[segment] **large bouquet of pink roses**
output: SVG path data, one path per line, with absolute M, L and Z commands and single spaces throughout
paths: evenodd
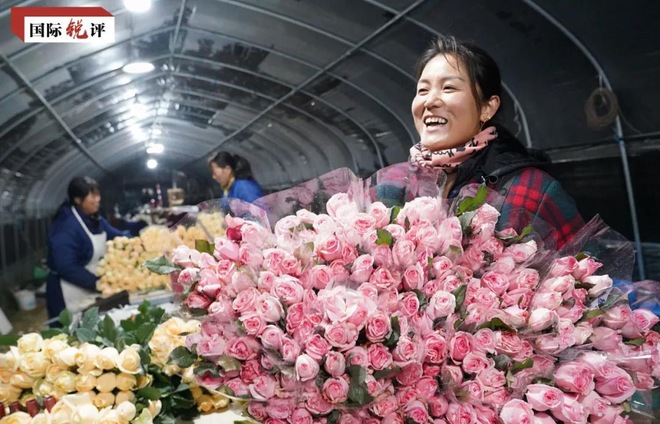
M 198 382 L 205 387 L 246 401 L 246 412 L 256 420 L 273 424 L 350 423 L 581 423 L 606 424 L 630 422 L 631 399 L 637 390 L 650 390 L 660 377 L 660 339 L 657 316 L 646 310 L 630 310 L 625 295 L 612 290 L 612 278 L 598 273 L 602 263 L 572 245 L 575 254 L 566 257 L 542 244 L 529 228 L 497 230 L 498 210 L 485 201 L 491 195 L 484 187 L 450 206 L 440 197 L 423 196 L 407 200 L 401 207 L 369 198 L 375 193 L 387 193 L 379 187 L 351 186 L 350 191 L 329 197 L 324 213 L 300 209 L 278 220 L 271 232 L 262 215 L 262 224 L 243 217 L 226 216 L 227 232 L 213 244 L 201 243 L 196 250 L 181 246 L 174 251 L 173 281 L 185 308 L 203 320 L 201 332 L 188 336 L 187 346 L 173 355 L 174 361 L 196 362 Z M 589 237 L 586 231 L 575 239 L 583 245 Z

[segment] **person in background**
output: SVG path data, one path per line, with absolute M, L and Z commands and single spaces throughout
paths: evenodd
M 492 122 L 500 109 L 502 85 L 498 65 L 484 50 L 472 44 L 459 42 L 449 36 L 442 36 L 435 39 L 418 61 L 416 74 L 417 80 L 416 93 L 410 109 L 421 141 L 410 149 L 410 163 L 446 172 L 445 197 L 454 198 L 465 185 L 472 183 L 484 183 L 504 196 L 499 225 L 503 228 L 510 225 L 518 231 L 538 217 L 551 226 L 550 237 L 558 248 L 564 245 L 584 224 L 573 199 L 563 190 L 559 182 L 539 168 L 544 162 L 533 156 L 508 130 Z M 523 209 L 527 222 L 521 222 Z
M 222 190 L 222 198 L 233 198 L 240 199 L 247 202 L 252 202 L 262 196 L 262 190 L 258 183 L 254 180 L 250 165 L 243 157 L 229 153 L 224 151 L 220 151 L 211 156 L 208 162 L 214 180 L 219 183 Z
M 99 260 L 106 252 L 106 241 L 127 234 L 113 227 L 103 218 L 99 214 L 101 196 L 98 183 L 92 178 L 86 176 L 73 178 L 68 187 L 68 200 L 63 203 L 56 213 L 51 226 L 48 241 L 48 261 L 49 273 L 46 286 L 46 300 L 49 319 L 55 318 L 66 308 L 74 310 L 91 299 L 96 295 L 96 283 L 98 278 L 95 273 Z

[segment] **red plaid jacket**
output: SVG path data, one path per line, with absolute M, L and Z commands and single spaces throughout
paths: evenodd
M 585 223 L 578 211 L 575 203 L 571 196 L 565 192 L 558 181 L 539 168 L 544 162 L 530 155 L 522 145 L 504 129 L 498 128 L 499 136 L 485 149 L 459 167 L 457 181 L 449 197 L 455 197 L 461 188 L 471 183 L 481 183 L 486 182 L 488 186 L 506 197 L 500 209 L 501 216 L 497 226 L 501 229 L 509 226 L 519 231 L 530 223 L 538 233 L 543 233 L 545 241 L 552 241 L 558 249 L 564 246 Z

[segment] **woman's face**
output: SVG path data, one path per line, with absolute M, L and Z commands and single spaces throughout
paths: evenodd
M 77 198 L 75 200 L 76 203 L 85 214 L 89 215 L 93 215 L 99 212 L 100 206 L 101 196 L 99 191 L 92 191 L 86 195 L 83 199 Z
M 453 148 L 461 146 L 479 132 L 482 121 L 486 121 L 493 116 L 499 105 L 499 98 L 495 95 L 483 106 L 477 103 L 472 92 L 470 78 L 465 66 L 452 55 L 439 54 L 429 61 L 423 71 L 417 84 L 416 95 L 413 100 L 411 109 L 415 125 L 420 137 L 421 145 L 431 151 L 435 151 Z M 497 104 L 493 104 L 494 97 Z
M 220 187 L 226 187 L 230 180 L 232 175 L 232 171 L 230 166 L 221 167 L 212 161 L 210 165 L 212 173 L 212 178 L 222 186 Z

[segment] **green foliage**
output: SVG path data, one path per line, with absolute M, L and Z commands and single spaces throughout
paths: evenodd
M 376 230 L 377 234 L 377 238 L 376 243 L 378 245 L 386 245 L 390 247 L 392 247 L 394 243 L 394 239 L 391 233 L 388 231 L 384 229 L 378 229 Z
M 467 212 L 476 211 L 480 207 L 486 202 L 487 194 L 488 191 L 485 185 L 481 184 L 479 187 L 475 196 L 473 197 L 467 196 L 461 200 L 458 204 L 456 212 L 456 216 L 459 217 Z
M 169 261 L 168 259 L 163 256 L 150 260 L 146 261 L 143 265 L 151 271 L 158 274 L 165 275 L 182 270 L 178 266 Z
M 388 348 L 392 348 L 396 347 L 400 337 L 400 325 L 397 317 L 393 316 L 391 319 L 391 326 L 392 330 L 388 338 L 385 340 L 384 345 L 388 347 Z
M 366 382 L 366 370 L 362 367 L 358 365 L 352 365 L 347 368 L 348 373 L 350 376 L 350 384 L 348 394 L 348 398 L 351 403 L 361 406 L 370 403 L 374 399 L 368 392 Z
M 215 247 L 214 243 L 212 243 L 206 240 L 195 240 L 195 250 L 196 250 L 202 253 L 207 253 L 212 255 L 214 251 Z

